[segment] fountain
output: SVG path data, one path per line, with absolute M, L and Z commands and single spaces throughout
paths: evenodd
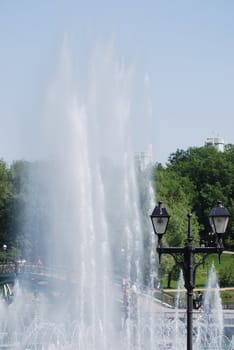
M 220 295 L 219 286 L 215 268 L 213 262 L 208 277 L 206 292 L 205 290 L 204 299 L 200 316 L 197 318 L 195 326 L 197 330 L 197 343 L 206 349 L 216 349 L 220 350 L 225 349 L 233 349 L 233 342 L 231 344 L 229 339 L 224 335 L 224 325 L 222 303 Z
M 25 226 L 25 232 L 34 234 L 39 256 L 43 255 L 44 263 L 50 266 L 56 266 L 60 272 L 60 277 L 51 282 L 50 289 L 45 292 L 41 289 L 35 292 L 16 282 L 14 301 L 8 306 L 1 300 L 0 305 L 1 312 L 0 327 L 0 347 L 15 348 L 19 350 L 33 349 L 94 350 L 125 350 L 185 349 L 185 322 L 174 316 L 178 312 L 155 302 L 154 293 L 155 283 L 158 275 L 155 257 L 155 237 L 149 221 L 147 230 L 151 233 L 149 240 L 149 262 L 150 280 L 143 284 L 143 269 L 146 258 L 143 254 L 143 235 L 138 204 L 137 181 L 135 171 L 130 137 L 133 99 L 132 94 L 134 75 L 131 67 L 126 67 L 122 61 L 117 59 L 112 49 L 97 51 L 87 63 L 87 74 L 77 71 L 77 67 L 72 63 L 71 56 L 65 45 L 55 78 L 48 90 L 48 98 L 45 118 L 41 121 L 44 141 L 36 145 L 36 151 L 42 155 L 44 160 L 43 169 L 35 167 L 29 175 L 31 180 Z M 199 344 L 207 340 L 203 325 L 210 321 L 205 318 L 196 327 Z M 127 298 L 126 307 L 123 312 L 121 284 L 121 278 L 126 278 Z M 148 207 L 147 218 L 154 205 L 152 189 L 149 185 Z M 219 349 L 222 349 L 222 333 L 217 332 Z M 209 293 L 205 298 L 204 309 L 208 307 Z M 34 211 L 37 204 L 41 211 Z M 202 348 L 196 345 L 197 350 Z
M 28 204 L 24 230 L 29 234 L 33 234 L 38 257 L 43 257 L 43 265 L 59 267 L 66 279 L 57 286 L 57 280 L 50 288 L 54 294 L 60 294 L 51 301 L 48 295 L 40 290 L 36 293 L 16 288 L 14 301 L 9 307 L 9 316 L 11 311 L 19 321 L 19 327 L 14 327 L 10 315 L 5 329 L 8 339 L 1 341 L 21 349 L 41 348 L 86 349 L 121 349 L 124 340 L 131 349 L 133 336 L 129 326 L 124 335 L 120 338 L 122 313 L 121 309 L 119 280 L 122 275 L 138 286 L 142 285 L 142 237 L 135 170 L 130 138 L 130 120 L 132 116 L 132 90 L 134 77 L 132 69 L 116 58 L 112 48 L 97 49 L 87 64 L 87 74 L 78 71 L 66 46 L 64 45 L 56 74 L 48 90 L 46 113 L 41 122 L 43 141 L 36 145 L 35 153 L 40 154 L 43 159 L 43 171 L 38 166 L 30 169 L 30 189 L 27 200 Z M 43 209 L 41 213 L 35 211 L 35 205 Z M 30 262 L 30 256 L 25 256 L 26 260 Z M 137 307 L 137 318 L 141 318 Z

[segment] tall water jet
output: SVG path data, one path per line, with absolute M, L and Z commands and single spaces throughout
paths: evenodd
M 198 347 L 204 346 L 208 349 L 218 349 L 220 350 L 225 349 L 224 344 L 224 326 L 223 315 L 222 302 L 219 289 L 219 285 L 214 263 L 212 263 L 208 278 L 206 289 L 203 300 L 202 306 L 202 310 L 200 316 L 197 320 L 197 330 L 198 334 L 197 337 L 197 341 Z
M 97 50 L 87 62 L 87 74 L 79 72 L 65 44 L 63 49 L 57 72 L 48 90 L 48 97 L 45 117 L 41 122 L 42 142 L 36 146 L 42 156 L 43 160 L 33 164 L 29 171 L 30 187 L 28 191 L 26 219 L 24 229 L 29 236 L 33 234 L 34 250 L 45 266 L 54 266 L 60 269 L 60 277 L 51 282 L 50 289 L 45 293 L 38 291 L 29 298 L 31 320 L 22 311 L 21 316 L 24 320 L 24 325 L 19 331 L 18 346 L 23 349 L 40 346 L 48 349 L 54 346 L 94 350 L 119 349 L 125 343 L 129 349 L 133 346 L 140 349 L 142 342 L 140 333 L 136 331 L 136 320 L 141 321 L 141 309 L 137 303 L 131 306 L 123 337 L 118 337 L 121 326 L 121 308 L 119 304 L 118 276 L 125 276 L 129 282 L 139 288 L 142 284 L 143 245 L 136 178 L 130 136 L 130 121 L 132 117 L 132 95 L 133 73 L 132 69 L 116 58 L 112 48 Z M 20 304 L 26 302 L 23 297 L 14 301 L 13 306 L 20 308 Z M 32 256 L 25 250 L 25 256 L 29 262 Z
M 37 146 L 43 159 L 30 165 L 28 173 L 29 181 L 26 216 L 24 227 L 25 234 L 33 237 L 33 254 L 25 250 L 27 261 L 34 265 L 36 261 L 29 261 L 33 256 L 42 259 L 44 266 L 50 266 L 47 288 L 43 283 L 27 289 L 22 282 L 15 284 L 15 299 L 9 307 L 0 301 L 0 310 L 4 318 L 0 319 L 0 327 L 3 335 L 0 344 L 21 350 L 32 349 L 41 349 L 118 350 L 124 348 L 131 350 L 175 349 L 184 348 L 186 325 L 180 321 L 175 309 L 173 317 L 163 305 L 156 303 L 154 294 L 158 281 L 155 235 L 152 231 L 148 215 L 154 206 L 154 197 L 151 184 L 147 189 L 148 201 L 145 219 L 148 243 L 147 262 L 143 253 L 145 239 L 142 228 L 136 177 L 130 135 L 132 112 L 132 94 L 134 78 L 133 70 L 116 57 L 112 49 L 97 50 L 87 64 L 86 71 L 80 72 L 65 46 L 57 72 L 48 92 L 48 100 L 45 117 L 41 124 L 41 141 Z M 127 310 L 122 311 L 120 280 L 123 276 L 127 280 L 129 291 Z M 144 267 L 147 266 L 149 279 L 144 281 Z M 40 275 L 40 267 L 36 266 L 35 275 Z M 210 340 L 210 336 L 202 336 L 201 341 Z
M 180 272 L 177 287 L 177 291 L 175 299 L 175 307 L 177 311 L 180 308 L 184 307 L 185 304 L 186 294 L 184 287 L 184 279 L 183 272 L 181 269 Z
M 183 322 L 181 322 L 180 315 L 180 310 L 185 307 L 186 293 L 184 287 L 184 279 L 183 272 L 184 271 L 180 270 L 179 279 L 178 279 L 176 296 L 175 297 L 175 310 L 174 321 L 174 325 L 173 329 L 174 333 L 173 337 L 175 346 L 174 344 L 175 349 L 180 348 L 185 346 L 185 328 Z
M 52 210 L 63 213 L 63 217 L 60 215 L 60 227 L 56 227 L 54 239 L 58 242 L 57 249 L 58 253 L 53 257 L 58 261 L 59 256 L 69 256 L 68 267 L 74 269 L 73 274 L 77 272 L 77 287 L 73 286 L 74 290 L 73 309 L 74 317 L 79 323 L 79 342 L 82 341 L 82 348 L 97 349 L 108 349 L 114 338 L 118 349 L 117 338 L 114 333 L 115 315 L 114 311 L 117 294 L 114 288 L 113 263 L 110 252 L 117 248 L 120 255 L 120 245 L 112 246 L 117 233 L 113 223 L 108 219 L 106 212 L 111 209 L 113 199 L 107 191 L 106 181 L 110 181 L 105 174 L 105 162 L 110 162 L 107 166 L 112 167 L 111 161 L 115 157 L 114 162 L 119 168 L 120 176 L 118 181 L 116 176 L 112 179 L 115 191 L 119 186 L 118 192 L 124 194 L 122 210 L 125 215 L 121 217 L 123 227 L 125 228 L 119 237 L 127 246 L 128 254 L 134 254 L 134 248 L 139 236 L 138 224 L 133 221 L 138 216 L 135 210 L 134 187 L 134 181 L 131 164 L 126 156 L 128 142 L 124 139 L 129 116 L 128 83 L 122 66 L 112 60 L 111 53 L 107 52 L 104 59 L 106 74 L 102 76 L 103 68 L 103 63 L 95 61 L 90 63 L 91 69 L 86 91 L 82 92 L 69 81 L 66 89 L 68 94 L 65 98 L 64 110 L 62 114 L 59 139 L 63 139 L 63 130 L 65 122 L 65 132 L 69 133 L 61 145 L 56 142 L 55 150 L 56 163 L 60 164 L 58 179 L 58 187 L 53 194 L 57 204 Z M 63 96 L 53 96 L 55 105 Z M 56 213 L 50 225 L 56 224 L 57 218 Z M 113 96 L 109 90 L 110 85 L 114 86 Z M 56 114 L 55 110 L 52 114 L 52 123 Z M 111 159 L 109 154 L 111 147 L 113 152 Z M 112 217 L 116 213 L 110 212 L 108 217 Z M 117 142 L 120 146 L 117 152 Z M 128 261 L 128 268 L 132 267 Z M 109 72 L 109 78 L 105 75 Z

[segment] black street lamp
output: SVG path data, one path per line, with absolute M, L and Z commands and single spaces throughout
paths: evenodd
M 162 238 L 167 229 L 170 217 L 167 211 L 163 206 L 161 202 L 155 207 L 151 216 L 154 231 L 158 238 L 158 242 L 157 251 L 159 255 L 159 263 L 161 260 L 161 254 L 168 254 L 172 255 L 178 265 L 182 267 L 185 283 L 185 287 L 187 291 L 187 350 L 192 350 L 192 340 L 193 302 L 193 292 L 195 285 L 195 276 L 197 268 L 204 263 L 206 258 L 209 254 L 216 253 L 219 255 L 219 260 L 224 249 L 222 237 L 226 230 L 230 216 L 228 210 L 218 201 L 215 207 L 211 209 L 209 216 L 210 223 L 213 231 L 217 238 L 217 243 L 216 247 L 195 247 L 193 243 L 192 225 L 191 224 L 192 214 L 188 214 L 188 221 L 187 244 L 183 247 L 163 247 L 162 242 Z M 195 261 L 195 254 L 203 254 L 198 262 Z

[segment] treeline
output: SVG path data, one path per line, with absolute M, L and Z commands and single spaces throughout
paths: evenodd
M 46 227 L 43 227 L 41 217 L 46 221 L 47 213 L 48 192 L 46 188 L 43 188 L 43 181 L 38 181 L 37 177 L 45 176 L 46 163 L 40 162 L 15 161 L 9 166 L 4 160 L 0 160 L 0 260 L 5 259 L 5 253 L 8 259 L 13 259 L 26 258 L 33 262 L 41 256 L 45 250 L 44 244 L 45 240 L 43 238 L 46 233 Z M 3 252 L 3 245 L 7 245 L 7 253 Z
M 21 233 L 18 237 L 19 231 L 18 233 L 17 223 L 20 219 L 22 208 L 25 205 L 21 190 L 21 183 L 22 173 L 25 169 L 25 165 L 21 163 L 15 163 L 8 167 L 7 163 L 0 159 L 0 254 L 3 255 L 2 248 L 6 244 L 8 248 L 8 252 L 11 251 L 12 255 L 17 254 L 16 250 L 17 245 L 19 245 L 18 249 L 20 249 L 22 242 L 21 237 Z
M 227 230 L 224 236 L 224 245 L 226 250 L 234 250 L 234 145 L 228 144 L 225 148 L 224 152 L 220 152 L 214 147 L 202 147 L 198 148 L 192 147 L 185 150 L 179 150 L 171 154 L 165 167 L 159 163 L 143 172 L 138 171 L 138 182 L 140 190 L 140 206 L 141 210 L 144 235 L 144 283 L 148 284 L 150 280 L 151 268 L 150 258 L 151 254 L 150 248 L 151 244 L 151 239 L 148 231 L 152 229 L 152 224 L 149 225 L 149 216 L 145 215 L 152 210 L 152 194 L 149 190 L 149 179 L 152 178 L 152 186 L 157 202 L 162 200 L 170 215 L 170 220 L 166 234 L 163 239 L 166 246 L 183 246 L 187 243 L 188 221 L 188 214 L 192 212 L 192 229 L 194 237 L 194 242 L 196 246 L 202 245 L 216 246 L 216 238 L 210 226 L 208 216 L 210 211 L 216 204 L 218 199 L 229 211 L 231 216 Z M 159 268 L 158 275 L 158 279 L 155 282 L 157 286 L 162 276 L 166 274 L 168 277 L 168 288 L 171 284 L 171 280 L 178 280 L 180 271 L 173 258 L 168 255 L 163 255 L 162 264 Z M 232 274 L 227 285 L 233 285 L 234 281 L 234 275 Z M 223 281 L 228 271 L 224 270 L 222 274 Z
M 210 227 L 208 217 L 210 210 L 215 204 L 217 200 L 221 200 L 223 204 L 229 211 L 232 216 L 224 239 L 225 249 L 234 250 L 234 145 L 227 145 L 224 152 L 220 152 L 214 147 L 190 148 L 186 150 L 178 150 L 170 156 L 166 165 L 156 164 L 153 168 L 153 187 L 156 193 L 157 201 L 161 200 L 167 208 L 171 216 L 165 243 L 171 246 L 180 246 L 185 243 L 187 235 L 187 214 L 192 211 L 193 217 L 193 228 L 196 244 L 202 243 L 212 245 L 216 243 Z M 2 247 L 6 243 L 9 256 L 28 259 L 33 262 L 41 256 L 46 255 L 46 250 L 52 249 L 54 242 L 48 242 L 48 229 L 51 212 L 51 199 L 49 187 L 56 173 L 56 167 L 51 172 L 51 165 L 44 162 L 38 162 L 16 161 L 9 165 L 4 160 L 0 160 L 0 260 L 4 253 Z M 149 234 L 149 178 L 145 176 L 139 176 L 139 183 L 142 219 L 145 229 L 144 242 L 145 270 L 149 266 L 148 260 Z M 102 165 L 106 170 L 106 164 Z
M 221 200 L 223 205 L 229 210 L 231 216 L 228 228 L 224 238 L 225 249 L 234 249 L 234 149 L 234 145 L 228 144 L 225 148 L 224 152 L 220 152 L 214 147 L 210 147 L 190 148 L 186 150 L 178 150 L 170 156 L 166 165 L 156 164 L 153 170 L 153 178 L 157 201 L 160 200 L 165 204 L 171 216 L 167 237 L 167 243 L 173 246 L 177 246 L 185 243 L 187 232 L 187 215 L 190 211 L 193 215 L 193 231 L 198 243 L 213 245 L 216 244 L 214 236 L 209 223 L 208 216 L 211 209 L 216 204 L 217 200 Z

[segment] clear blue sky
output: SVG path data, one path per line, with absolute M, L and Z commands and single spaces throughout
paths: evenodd
M 14 159 L 28 157 L 22 144 L 22 136 L 33 143 L 33 136 L 29 130 L 41 113 L 44 89 L 49 79 L 64 37 L 67 33 L 78 49 L 84 51 L 98 41 L 114 41 L 117 53 L 128 61 L 137 60 L 140 72 L 147 72 L 151 82 L 149 92 L 152 105 L 152 119 L 142 113 L 134 126 L 134 147 L 136 151 L 144 150 L 149 143 L 153 144 L 154 159 L 164 163 L 170 154 L 178 148 L 186 149 L 191 146 L 202 146 L 206 138 L 212 136 L 221 136 L 229 143 L 234 143 L 234 19 L 234 2 L 226 0 L 179 1 L 175 0 L 114 1 L 44 0 L 0 0 L 0 157 L 10 161 Z

